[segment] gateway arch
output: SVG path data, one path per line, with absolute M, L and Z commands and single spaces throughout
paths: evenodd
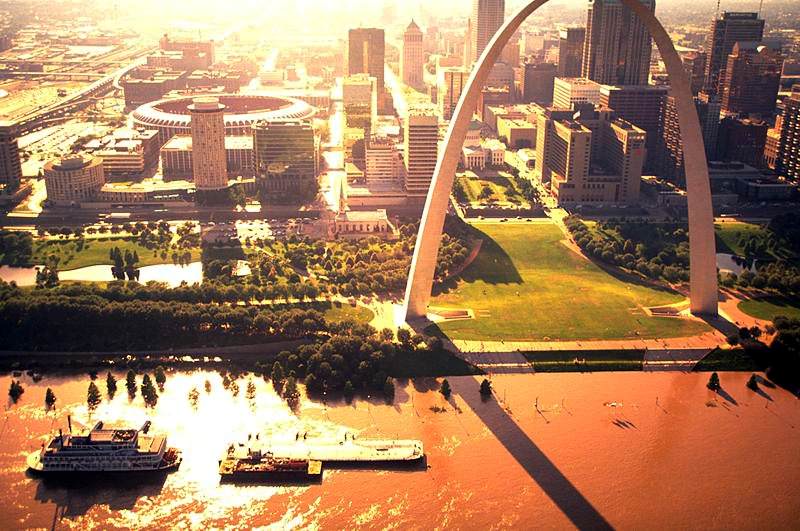
M 675 101 L 683 145 L 687 192 L 690 252 L 690 308 L 692 313 L 716 316 L 718 309 L 718 292 L 712 205 L 707 163 L 701 131 L 688 79 L 680 59 L 668 34 L 653 14 L 637 0 L 621 0 L 623 4 L 632 10 L 644 23 L 655 42 L 666 67 Z M 482 88 L 502 49 L 527 17 L 549 0 L 534 0 L 509 19 L 494 36 L 473 69 L 454 112 L 426 199 L 407 285 L 403 310 L 406 320 L 418 319 L 426 316 L 432 290 L 435 268 L 442 235 L 443 226 L 462 145 Z

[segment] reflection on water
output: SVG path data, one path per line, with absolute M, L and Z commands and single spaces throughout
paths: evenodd
M 744 259 L 735 255 L 724 253 L 716 253 L 717 266 L 720 271 L 726 272 L 731 272 L 738 275 L 739 274 L 746 270 L 755 271 L 755 264 L 751 263 L 747 263 Z
M 507 375 L 493 377 L 497 399 L 485 403 L 478 398 L 477 381 L 469 377 L 452 378 L 454 396 L 445 401 L 430 378 L 400 384 L 393 403 L 364 397 L 348 405 L 340 400 L 311 401 L 304 397 L 294 413 L 262 378 L 251 376 L 257 391 L 253 401 L 245 396 L 250 375 L 238 378 L 239 395 L 223 388 L 221 375 L 208 371 L 171 373 L 155 409 L 145 410 L 140 397 L 129 403 L 122 374 L 117 374 L 119 391 L 112 401 L 106 400 L 91 416 L 85 404 L 88 375 L 48 377 L 37 384 L 22 376 L 25 392 L 19 404 L 7 406 L 0 432 L 0 481 L 8 495 L 0 510 L 0 528 L 37 527 L 248 527 L 271 524 L 278 528 L 425 527 L 569 527 L 578 522 L 606 522 L 615 527 L 779 527 L 800 517 L 794 496 L 800 483 L 800 467 L 789 466 L 800 452 L 800 402 L 782 389 L 767 389 L 768 399 L 744 388 L 749 374 L 721 374 L 727 400 L 705 389 L 707 374 L 629 373 Z M 229 443 L 255 432 L 282 438 L 303 430 L 338 438 L 347 429 L 366 437 L 419 438 L 425 443 L 428 470 L 327 470 L 321 485 L 279 487 L 219 485 L 218 460 Z M 24 459 L 65 422 L 68 411 L 76 422 L 89 425 L 101 419 L 139 426 L 147 419 L 184 453 L 183 465 L 161 483 L 128 485 L 95 484 L 69 487 L 26 477 Z M 47 386 L 57 394 L 57 412 L 46 413 L 42 405 Z M 195 407 L 188 398 L 194 387 L 200 393 Z M 0 388 L 7 390 L 11 377 L 1 377 Z M 103 373 L 96 383 L 105 390 Z
M 170 264 L 162 264 L 146 266 L 139 268 L 140 275 L 139 282 L 144 283 L 152 281 L 164 282 L 174 288 L 184 282 L 190 284 L 202 282 L 202 262 L 192 262 L 186 265 Z M 59 279 L 63 281 L 89 281 L 98 282 L 114 280 L 110 265 L 94 265 L 76 269 L 59 272 Z M 36 273 L 35 268 L 21 268 L 5 266 L 0 266 L 0 278 L 7 282 L 15 281 L 20 286 L 35 285 Z

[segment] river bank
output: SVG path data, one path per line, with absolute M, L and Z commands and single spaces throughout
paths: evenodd
M 0 444 L 0 483 L 8 494 L 0 512 L 2 528 L 37 527 L 59 528 L 228 527 L 276 526 L 281 528 L 424 527 L 517 528 L 521 527 L 714 528 L 780 528 L 800 518 L 794 496 L 800 483 L 800 468 L 792 466 L 800 450 L 800 401 L 778 388 L 755 393 L 744 387 L 748 374 L 721 373 L 724 394 L 717 395 L 705 388 L 706 374 L 626 373 L 508 375 L 493 377 L 494 399 L 482 402 L 478 390 L 480 377 L 449 378 L 454 393 L 448 401 L 437 392 L 438 381 L 426 378 L 398 382 L 392 404 L 383 399 L 311 400 L 304 395 L 293 412 L 262 378 L 252 377 L 257 390 L 254 400 L 244 397 L 249 375 L 236 380 L 242 391 L 236 398 L 222 387 L 222 377 L 214 371 L 170 372 L 156 408 L 146 411 L 139 397 L 129 403 L 123 385 L 113 401 L 104 400 L 91 419 L 123 420 L 136 425 L 150 418 L 156 431 L 167 431 L 170 444 L 183 449 L 185 463 L 161 485 L 86 485 L 71 489 L 49 485 L 24 476 L 24 455 L 36 449 L 47 433 L 65 425 L 68 412 L 76 422 L 90 423 L 85 401 L 89 376 L 46 377 L 38 384 L 23 376 L 25 391 L 19 404 L 7 407 Z M 334 437 L 349 429 L 364 437 L 414 438 L 423 440 L 429 467 L 426 471 L 339 470 L 327 472 L 322 484 L 296 487 L 241 487 L 219 484 L 216 461 L 226 445 L 253 432 L 283 434 L 301 430 Z M 58 399 L 56 412 L 43 411 L 45 388 L 52 387 Z M 186 398 L 194 387 L 200 394 L 196 407 Z M 10 378 L 1 377 L 0 386 L 6 390 Z M 212 391 L 203 391 L 207 379 Z

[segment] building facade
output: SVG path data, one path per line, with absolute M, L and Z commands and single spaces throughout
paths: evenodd
M 214 97 L 197 97 L 188 108 L 191 114 L 191 133 L 193 149 L 193 179 L 198 190 L 219 190 L 227 187 L 228 182 L 227 175 L 225 144 L 224 106 Z
M 648 83 L 650 62 L 652 49 L 651 36 L 640 19 L 619 0 L 589 0 L 586 30 L 586 37 L 583 50 L 582 76 L 602 84 L 625 85 L 642 85 Z M 651 11 L 655 11 L 655 0 L 639 0 Z
M 372 136 L 366 144 L 366 180 L 368 184 L 386 182 L 398 182 L 402 175 L 402 165 L 399 152 L 394 141 L 385 136 Z
M 549 63 L 526 63 L 524 69 L 522 83 L 522 101 L 528 103 L 533 102 L 545 105 L 549 105 L 553 102 L 554 82 L 556 76 L 557 68 L 555 64 Z
M 105 182 L 102 159 L 88 155 L 84 154 L 65 157 L 59 160 L 54 160 L 46 163 L 43 169 L 48 201 L 56 205 L 64 206 L 71 205 L 79 205 L 84 202 L 90 202 L 97 197 Z
M 439 123 L 437 115 L 432 109 L 427 110 L 411 109 L 407 117 L 404 129 L 405 188 L 408 195 L 412 197 L 423 198 L 427 195 L 436 165 L 438 156 L 438 137 Z
M 12 123 L 6 122 L 0 122 L 0 184 L 16 186 L 22 178 L 22 173 L 18 143 L 16 126 Z
M 569 78 L 580 77 L 582 73 L 583 49 L 586 33 L 586 27 L 568 27 L 563 28 L 559 32 L 558 62 L 557 73 L 558 77 Z
M 757 13 L 747 12 L 723 12 L 721 18 L 714 20 L 710 31 L 708 35 L 705 49 L 708 56 L 705 75 L 705 89 L 709 92 L 718 92 L 720 81 L 720 76 L 726 68 L 728 56 L 732 53 L 734 45 L 738 42 L 760 42 L 763 38 L 764 20 L 759 18 Z
M 187 135 L 175 135 L 160 149 L 161 166 L 162 174 L 165 181 L 180 179 L 192 180 L 193 160 L 192 137 Z M 253 149 L 253 136 L 225 136 L 226 163 L 227 175 L 230 180 L 237 177 L 251 178 L 255 176 Z
M 254 157 L 254 166 L 260 188 L 269 200 L 292 200 L 303 201 L 313 199 L 318 189 L 317 176 L 319 172 L 318 152 L 319 148 L 311 121 L 288 121 L 274 123 L 264 122 L 256 124 L 252 128 Z
M 382 94 L 384 86 L 385 42 L 385 34 L 383 29 L 375 28 L 358 28 L 349 30 L 348 55 L 348 74 L 365 73 L 376 79 L 377 91 Z
M 775 111 L 780 82 L 783 60 L 780 54 L 759 43 L 753 42 L 737 42 L 728 58 L 725 73 L 720 82 L 722 110 L 726 113 L 748 115 L 755 114 L 766 117 L 771 116 Z
M 462 91 L 467 82 L 470 73 L 465 68 L 444 68 L 440 72 L 439 88 L 437 94 L 440 112 L 443 119 L 448 120 L 452 117 L 459 100 Z
M 595 105 L 600 103 L 600 84 L 586 78 L 564 78 L 558 77 L 554 79 L 553 98 L 553 106 L 558 108 L 567 109 L 571 109 L 575 105 L 591 104 Z
M 472 5 L 472 12 L 470 20 L 470 56 L 464 60 L 466 65 L 476 61 L 481 55 L 491 39 L 503 24 L 505 16 L 505 0 L 473 0 Z
M 424 53 L 423 34 L 417 24 L 412 20 L 403 35 L 403 43 L 401 69 L 401 76 L 404 83 L 412 87 L 420 87 L 424 86 L 423 73 L 423 69 L 425 58 Z
M 780 135 L 775 164 L 775 170 L 779 175 L 784 176 L 794 181 L 800 180 L 800 85 L 794 85 L 791 96 L 784 101 L 784 111 L 780 126 Z

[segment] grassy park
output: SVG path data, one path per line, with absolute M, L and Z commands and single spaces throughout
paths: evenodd
M 757 236 L 766 232 L 766 229 L 760 225 L 750 223 L 734 221 L 728 221 L 721 223 L 715 223 L 715 229 L 718 252 L 743 256 L 744 252 L 741 242 L 742 237 Z
M 48 257 L 55 255 L 59 258 L 59 270 L 70 270 L 95 265 L 112 265 L 113 263 L 109 255 L 111 249 L 118 246 L 123 254 L 127 251 L 136 252 L 139 257 L 138 266 L 144 266 L 168 263 L 173 263 L 172 250 L 156 249 L 151 250 L 141 245 L 132 237 L 110 237 L 108 238 L 87 238 L 79 240 L 73 239 L 68 240 L 50 239 L 34 242 L 32 260 L 33 264 L 43 264 L 47 262 Z M 200 260 L 200 247 L 188 249 L 191 254 L 190 262 Z M 178 257 L 187 251 L 182 249 L 177 251 Z
M 471 203 L 480 203 L 484 202 L 522 204 L 527 202 L 518 188 L 514 178 L 509 173 L 486 170 L 479 174 L 472 171 L 467 171 L 457 176 L 458 181 L 465 191 L 467 201 Z M 483 192 L 484 188 L 488 192 Z
M 778 296 L 764 298 L 752 299 L 744 301 L 739 304 L 739 309 L 745 313 L 753 317 L 764 320 L 773 321 L 776 317 L 781 316 L 800 319 L 800 301 L 796 299 L 790 299 Z
M 469 309 L 474 310 L 475 318 L 441 323 L 440 331 L 454 339 L 485 340 L 614 339 L 656 338 L 692 336 L 709 330 L 704 323 L 684 319 L 649 317 L 643 308 L 680 302 L 684 298 L 676 293 L 618 279 L 564 245 L 562 231 L 552 223 L 521 224 L 483 223 L 478 226 L 483 233 L 484 241 L 481 252 L 455 285 L 436 295 L 430 306 L 438 308 Z

